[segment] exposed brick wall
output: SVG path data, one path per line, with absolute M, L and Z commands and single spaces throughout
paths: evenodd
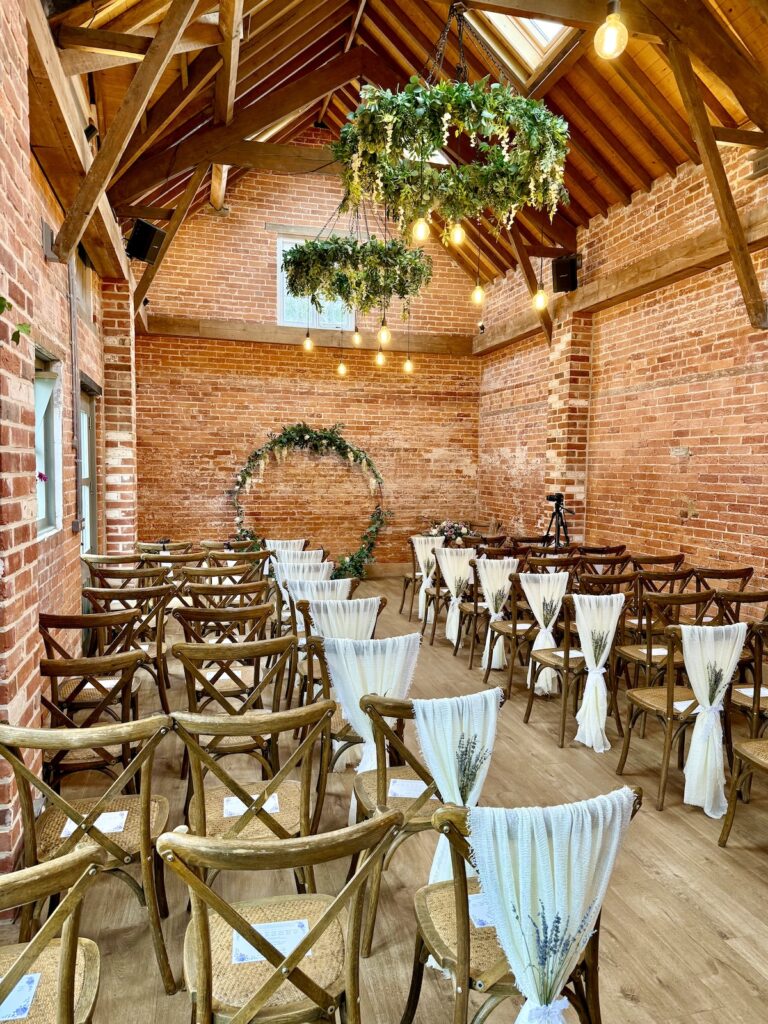
M 268 432 L 302 419 L 317 427 L 343 421 L 347 438 L 368 451 L 385 479 L 384 503 L 396 516 L 383 535 L 376 557 L 385 563 L 407 559 L 407 537 L 422 526 L 423 515 L 476 517 L 479 362 L 469 357 L 415 355 L 416 371 L 410 378 L 401 372 L 402 355 L 389 354 L 385 368 L 375 368 L 371 352 L 347 352 L 348 376 L 341 380 L 334 371 L 339 357 L 332 349 L 317 349 L 310 355 L 293 346 L 139 337 L 137 341 L 138 405 L 139 531 L 141 538 L 227 536 L 232 530 L 232 515 L 225 493 L 248 454 L 266 440 Z M 332 458 L 314 459 L 299 453 L 278 466 L 271 462 L 262 485 L 256 485 L 246 499 L 247 523 L 265 534 L 302 531 L 337 555 L 356 549 L 374 502 L 360 473 Z
M 251 172 L 239 178 L 227 193 L 227 212 L 218 213 L 206 204 L 183 225 L 150 290 L 151 312 L 182 316 L 277 322 L 277 233 L 265 231 L 265 224 L 304 227 L 317 231 L 333 222 L 334 212 L 342 197 L 340 184 L 334 177 L 315 175 L 294 176 Z M 478 313 L 470 298 L 473 283 L 434 237 L 426 245 L 433 258 L 433 282 L 412 305 L 412 331 L 463 334 L 474 332 Z M 339 218 L 338 231 L 345 233 L 349 230 L 349 213 Z M 388 321 L 394 326 L 399 322 L 399 304 L 395 302 Z M 370 230 L 382 238 L 382 228 L 369 213 Z M 373 317 L 361 318 L 360 327 L 373 325 Z

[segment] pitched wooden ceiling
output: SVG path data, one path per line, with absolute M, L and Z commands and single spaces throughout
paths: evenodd
M 464 39 L 471 77 L 504 75 L 524 94 L 540 98 L 570 122 L 571 142 L 565 180 L 572 200 L 552 221 L 535 211 L 524 209 L 516 219 L 519 232 L 496 234 L 489 223 L 466 225 L 473 249 L 452 251 L 468 273 L 475 274 L 475 246 L 479 246 L 482 276 L 487 279 L 538 256 L 576 249 L 576 230 L 617 203 L 628 204 L 636 191 L 648 191 L 654 180 L 699 155 L 663 41 L 678 40 L 687 46 L 710 120 L 720 140 L 745 142 L 739 130 L 756 124 L 753 147 L 765 147 L 768 128 L 768 4 L 763 0 L 624 1 L 623 11 L 632 35 L 626 53 L 611 63 L 597 58 L 591 40 L 606 11 L 602 0 L 467 0 L 469 31 Z M 227 182 L 246 170 L 214 162 L 222 147 L 246 139 L 286 145 L 320 122 L 331 140 L 356 104 L 362 81 L 393 87 L 424 69 L 443 27 L 449 6 L 444 0 L 199 0 L 109 180 L 108 197 L 126 223 L 138 212 L 162 223 L 203 203 L 224 204 Z M 171 0 L 47 0 L 65 72 L 81 80 L 100 139 L 104 141 L 150 44 L 172 6 Z M 500 36 L 500 15 L 537 17 L 567 25 L 537 67 Z M 451 75 L 459 56 L 454 24 L 446 47 L 445 74 Z M 466 150 L 453 144 L 447 155 L 456 160 L 467 158 Z M 32 110 L 33 147 L 36 118 Z

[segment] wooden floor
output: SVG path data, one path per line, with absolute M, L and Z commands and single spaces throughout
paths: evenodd
M 768 785 L 756 782 L 751 805 L 740 807 L 728 849 L 717 848 L 720 824 L 682 803 L 682 774 L 672 770 L 665 812 L 654 808 L 660 745 L 659 728 L 649 725 L 647 739 L 633 739 L 625 780 L 645 788 L 647 803 L 631 827 L 610 886 L 603 915 L 601 977 L 604 1024 L 713 1024 L 766 1021 L 768 1012 Z M 555 803 L 589 797 L 620 785 L 615 770 L 619 752 L 613 722 L 607 726 L 613 749 L 603 756 L 571 743 L 576 723 L 569 723 L 565 750 L 556 747 L 556 704 L 537 699 L 530 725 L 523 725 L 523 680 L 500 715 L 496 746 L 483 796 L 484 803 L 508 806 Z M 102 984 L 95 1020 L 104 1024 L 162 1021 L 166 1024 L 187 1024 L 191 1015 L 187 992 L 164 996 L 143 915 L 124 883 L 109 878 L 93 891 L 84 915 L 84 933 L 98 942 L 102 957 Z M 363 1024 L 398 1024 L 407 995 L 414 938 L 413 891 L 427 881 L 434 839 L 427 835 L 410 840 L 385 876 L 372 958 L 363 962 Z M 411 695 L 425 697 L 470 693 L 482 687 L 480 668 L 468 672 L 465 655 L 454 659 L 447 641 L 438 639 L 433 648 L 423 645 Z M 436 972 L 428 971 L 416 1020 L 422 1024 L 451 1021 L 451 985 Z M 168 879 L 171 914 L 165 926 L 174 971 L 180 971 L 181 942 L 187 924 L 186 895 L 173 879 Z M 181 822 L 182 785 L 179 780 L 179 749 L 169 742 L 158 764 L 158 787 L 171 799 L 173 826 Z M 358 594 L 385 593 L 389 599 L 377 636 L 402 634 L 417 628 L 397 613 L 400 585 L 394 581 L 371 581 Z M 333 776 L 323 827 L 336 827 L 345 824 L 352 775 Z M 291 879 L 247 877 L 237 895 L 263 893 L 279 884 L 291 891 Z M 318 876 L 319 887 L 340 885 L 345 864 L 332 875 Z M 500 1023 L 514 1020 L 516 1009 L 508 1002 L 491 1019 Z M 174 703 L 181 704 L 182 690 L 178 667 L 173 665 Z M 145 713 L 154 707 L 148 686 Z

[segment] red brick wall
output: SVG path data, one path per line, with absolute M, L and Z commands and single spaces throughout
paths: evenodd
M 384 503 L 396 516 L 382 537 L 376 556 L 385 563 L 407 559 L 407 537 L 421 527 L 423 515 L 475 517 L 479 363 L 472 358 L 415 355 L 416 371 L 410 378 L 401 372 L 402 354 L 389 353 L 386 367 L 375 368 L 371 352 L 348 352 L 349 375 L 341 380 L 334 371 L 339 358 L 332 349 L 316 349 L 311 355 L 291 346 L 139 336 L 137 340 L 138 410 L 139 532 L 144 538 L 227 536 L 233 529 L 232 512 L 224 494 L 249 453 L 267 439 L 268 432 L 302 419 L 316 427 L 343 421 L 347 438 L 368 451 L 385 479 Z M 263 485 L 256 485 L 246 499 L 246 524 L 268 535 L 301 531 L 336 555 L 355 550 L 374 503 L 362 474 L 332 458 L 314 459 L 296 452 L 286 463 L 268 465 Z

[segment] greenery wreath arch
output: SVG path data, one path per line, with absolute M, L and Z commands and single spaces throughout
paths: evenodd
M 368 480 L 371 493 L 378 497 L 367 528 L 361 536 L 361 545 L 357 550 L 338 559 L 333 578 L 361 576 L 367 564 L 375 560 L 373 554 L 380 532 L 393 513 L 383 509 L 383 479 L 370 456 L 363 450 L 347 441 L 343 436 L 344 424 L 338 423 L 328 428 L 316 429 L 303 422 L 282 427 L 280 433 L 270 433 L 266 443 L 250 453 L 244 465 L 236 474 L 233 488 L 228 493 L 233 505 L 237 539 L 263 543 L 263 538 L 244 526 L 243 494 L 248 492 L 254 483 L 262 483 L 267 465 L 272 458 L 278 463 L 284 461 L 290 451 L 298 450 L 320 455 L 332 454 L 361 469 Z

